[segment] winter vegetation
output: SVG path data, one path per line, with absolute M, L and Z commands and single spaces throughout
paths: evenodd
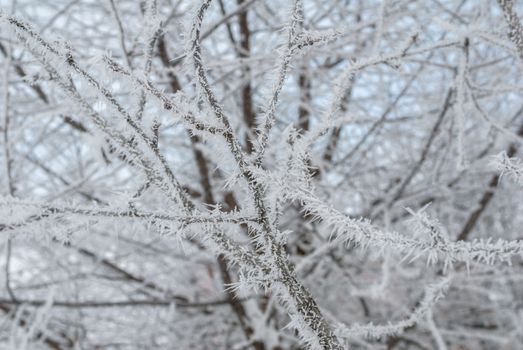
M 252 349 L 257 350 L 326 349 L 440 350 L 523 349 L 523 23 L 523 3 L 509 0 L 0 0 L 0 349 L 125 349 Z

